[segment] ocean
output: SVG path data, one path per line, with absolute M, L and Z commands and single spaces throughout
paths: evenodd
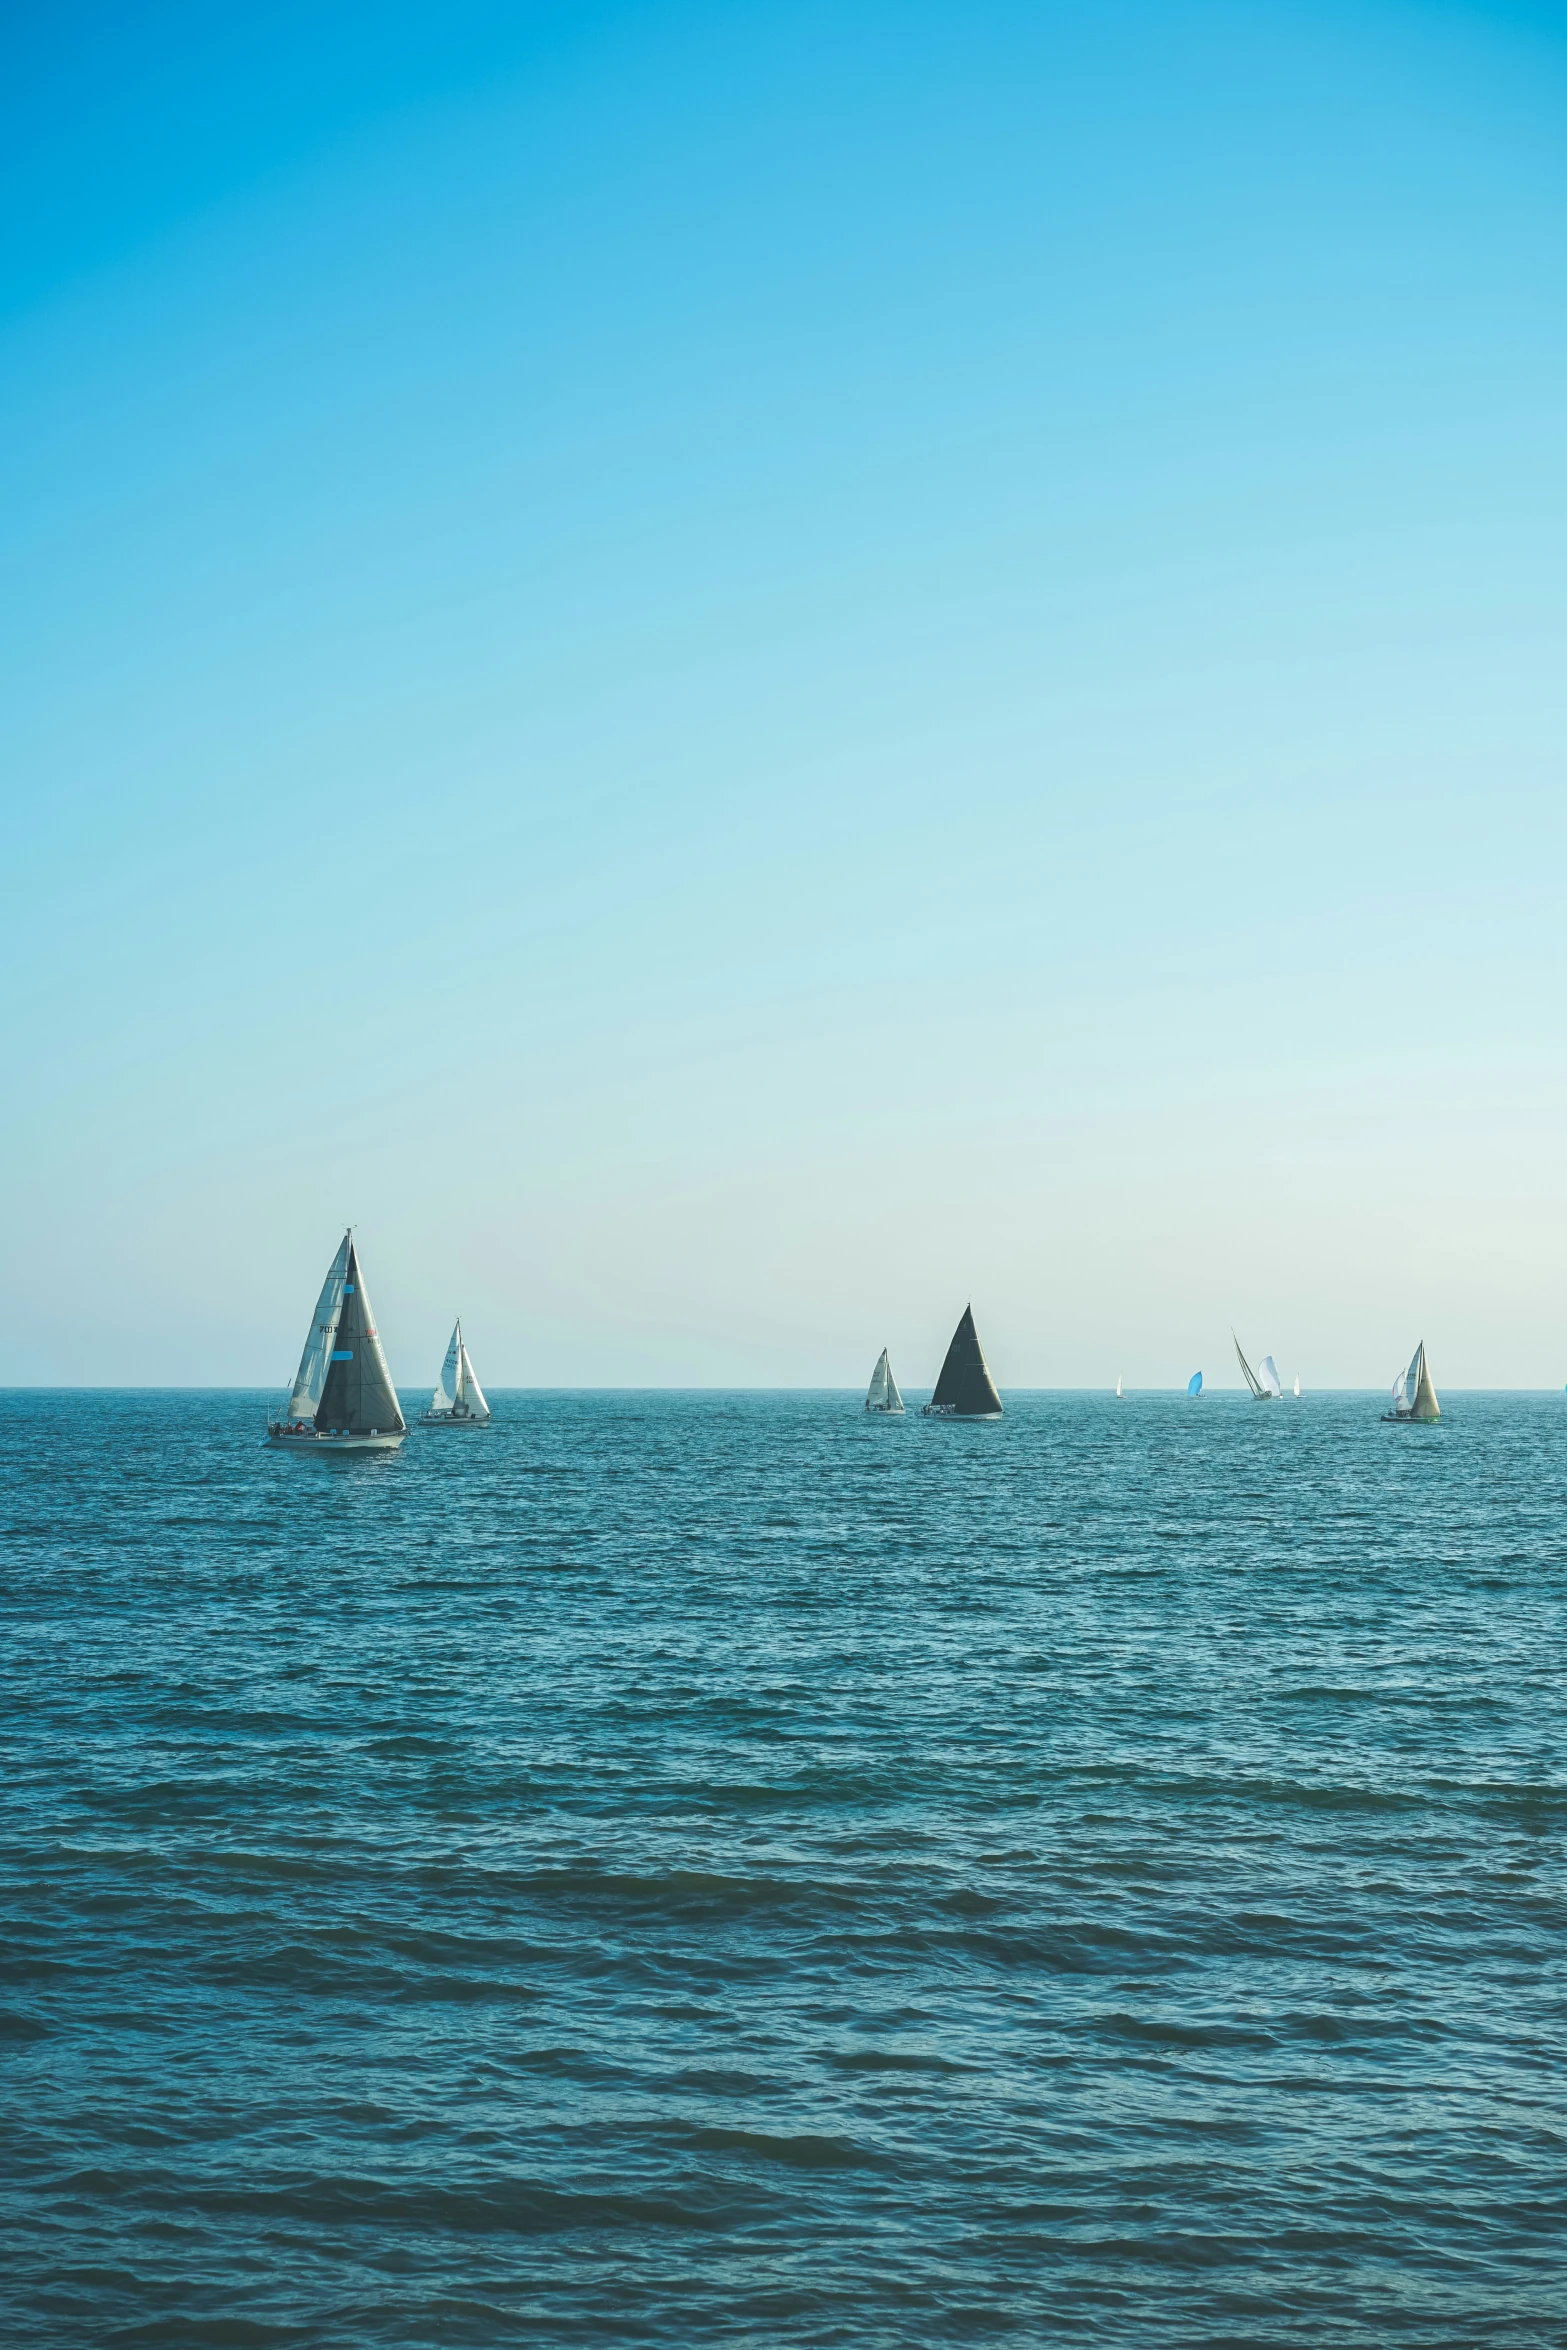
M 1385 1428 L 1378 1397 L 1011 1396 L 1000 1424 L 868 1419 L 851 1394 L 499 1394 L 488 1433 L 413 1432 L 396 1458 L 307 1462 L 260 1449 L 265 1397 L 224 1391 L 0 1396 L 0 2337 L 9 2345 L 775 2344 L 1430 2345 L 1567 2344 L 1567 1398 L 1451 1395 L 1434 1428 Z

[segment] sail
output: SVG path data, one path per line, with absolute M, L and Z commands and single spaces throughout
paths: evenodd
M 945 1358 L 932 1399 L 932 1408 L 959 1416 L 1001 1416 L 1002 1409 L 1000 1398 L 985 1360 L 970 1307 L 966 1306 Z
M 1402 1391 L 1398 1407 L 1401 1412 L 1412 1416 L 1419 1387 L 1421 1371 L 1423 1367 L 1423 1341 L 1412 1358 L 1401 1383 Z
M 903 1399 L 892 1371 L 885 1349 L 882 1360 L 886 1367 L 887 1389 L 886 1410 L 895 1413 L 902 1413 L 905 1408 Z
M 1186 1392 L 1189 1397 L 1195 1398 L 1201 1396 L 1203 1385 L 1203 1375 L 1200 1370 L 1193 1374 L 1188 1382 Z
M 301 1358 L 286 1415 L 291 1422 L 311 1418 L 317 1409 L 336 1337 L 351 1246 L 351 1234 L 346 1233 L 326 1275 Z
M 478 1418 L 489 1418 L 489 1407 L 474 1371 L 465 1342 L 459 1341 L 459 1353 L 460 1400 L 465 1403 L 471 1416 Z
M 1249 1390 L 1253 1397 L 1262 1397 L 1268 1392 L 1256 1376 L 1239 1346 L 1238 1339 L 1232 1329 L 1232 1336 L 1238 1361 L 1242 1370 Z
M 1301 1395 L 1301 1383 L 1299 1374 L 1297 1373 L 1294 1379 L 1293 1388 L 1294 1397 L 1298 1399 Z
M 1440 1407 L 1430 1376 L 1422 1340 L 1417 1352 L 1418 1375 L 1409 1415 L 1416 1420 L 1432 1420 L 1440 1416 Z
M 879 1357 L 872 1373 L 866 1398 L 866 1408 L 870 1410 L 884 1410 L 887 1406 L 890 1371 L 888 1352 L 885 1348 Z
M 1272 1397 L 1281 1397 L 1283 1393 L 1282 1383 L 1272 1356 L 1268 1355 L 1264 1357 L 1258 1368 L 1258 1375 L 1263 1387 Z
M 401 1433 L 405 1425 L 379 1338 L 353 1243 L 350 1239 L 346 1277 L 342 1286 L 341 1306 L 324 1385 L 314 1418 L 317 1431 L 344 1434 Z
M 460 1322 L 455 1325 L 443 1363 L 439 1379 L 432 1397 L 430 1409 L 438 1412 L 451 1410 L 458 1397 L 459 1385 L 459 1366 L 462 1347 Z
M 1123 1397 L 1123 1384 L 1121 1375 L 1118 1374 L 1115 1389 L 1115 1394 L 1118 1400 Z

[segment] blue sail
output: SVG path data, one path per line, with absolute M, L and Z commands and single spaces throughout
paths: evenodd
M 1201 1372 L 1197 1371 L 1192 1376 L 1188 1383 L 1186 1391 L 1189 1397 L 1197 1397 L 1202 1393 L 1203 1377 Z

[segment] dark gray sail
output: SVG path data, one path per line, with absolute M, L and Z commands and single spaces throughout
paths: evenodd
M 342 1295 L 342 1305 L 314 1425 L 320 1434 L 363 1435 L 403 1431 L 405 1426 L 359 1268 L 356 1250 L 351 1244 Z
M 948 1350 L 928 1411 L 954 1416 L 971 1417 L 1001 1416 L 1001 1400 L 987 1366 L 970 1308 L 966 1307 Z

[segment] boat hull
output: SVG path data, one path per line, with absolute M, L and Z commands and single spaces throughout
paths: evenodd
M 419 1426 L 432 1428 L 481 1429 L 490 1427 L 493 1423 L 491 1414 L 483 1416 L 427 1412 L 420 1415 Z
M 867 1403 L 864 1408 L 867 1413 L 876 1416 L 902 1416 L 906 1407 L 900 1405 Z
M 406 1430 L 355 1435 L 324 1435 L 313 1432 L 294 1432 L 278 1428 L 269 1428 L 265 1442 L 268 1447 L 292 1453 L 316 1457 L 364 1452 L 389 1452 L 399 1448 L 405 1440 Z
M 950 1421 L 997 1421 L 1005 1415 L 999 1410 L 980 1412 L 960 1412 L 951 1407 L 929 1404 L 922 1408 L 922 1415 Z

